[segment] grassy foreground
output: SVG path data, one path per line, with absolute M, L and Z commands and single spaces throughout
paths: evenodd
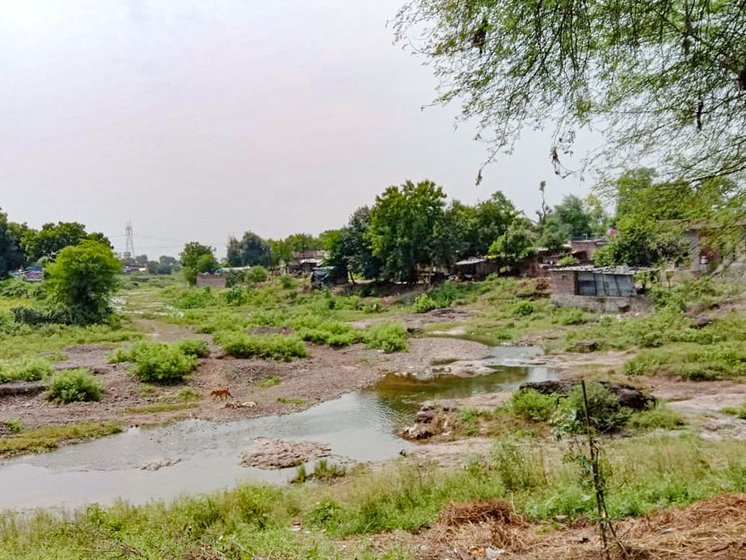
M 122 502 L 108 509 L 94 505 L 62 519 L 43 512 L 27 517 L 4 514 L 0 519 L 0 559 L 52 559 L 147 558 L 151 559 L 272 558 L 300 559 L 315 558 L 411 558 L 406 546 L 394 547 L 383 556 L 369 548 L 366 539 L 349 538 L 399 529 L 414 531 L 429 526 L 447 503 L 498 497 L 506 498 L 529 519 L 556 523 L 592 513 L 594 503 L 577 464 L 563 460 L 560 449 L 540 447 L 530 440 L 517 439 L 500 442 L 489 457 L 450 471 L 403 462 L 378 473 L 360 472 L 333 486 L 306 485 L 288 488 L 249 485 L 200 497 L 183 498 L 168 506 L 158 502 L 135 508 Z M 613 517 L 640 515 L 668 506 L 680 506 L 724 492 L 746 492 L 746 442 L 707 442 L 689 435 L 653 435 L 631 440 L 614 440 L 607 443 L 608 504 Z

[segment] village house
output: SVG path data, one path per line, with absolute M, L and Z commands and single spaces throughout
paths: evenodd
M 301 275 L 311 274 L 313 269 L 321 267 L 324 261 L 328 256 L 328 252 L 321 250 L 303 250 L 305 251 L 293 252 L 292 255 L 292 259 L 288 265 L 288 272 L 292 274 Z
M 497 274 L 499 271 L 499 264 L 496 259 L 492 259 L 479 257 L 470 257 L 459 261 L 454 264 L 455 276 L 461 280 L 483 280 L 492 273 Z
M 551 299 L 555 304 L 565 307 L 576 307 L 589 310 L 614 313 L 647 308 L 648 304 L 646 299 L 638 297 L 635 281 L 635 272 L 624 267 L 618 268 L 599 268 L 588 266 L 575 266 L 553 269 L 549 270 L 551 293 Z

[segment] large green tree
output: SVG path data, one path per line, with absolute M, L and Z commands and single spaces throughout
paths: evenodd
M 184 248 L 180 254 L 181 263 L 184 276 L 188 283 L 194 285 L 198 274 L 214 272 L 218 267 L 218 263 L 215 257 L 213 248 L 196 242 L 190 242 L 185 244 Z
M 77 244 L 68 246 L 60 250 L 54 261 L 46 266 L 44 272 L 44 281 L 50 300 L 65 309 L 71 321 L 78 324 L 89 324 L 106 320 L 111 313 L 110 298 L 117 285 L 121 264 L 107 245 L 93 240 L 84 240 Z
M 103 244 L 111 248 L 111 243 L 103 234 L 98 232 L 88 233 L 83 224 L 76 222 L 57 222 L 44 224 L 41 229 L 37 231 L 30 229 L 25 232 L 22 240 L 23 248 L 29 262 L 35 262 L 43 258 L 52 258 L 65 247 L 77 244 L 84 240 L 92 240 Z
M 260 265 L 267 266 L 271 263 L 271 248 L 269 244 L 258 235 L 250 231 L 246 231 L 240 240 L 233 237 L 229 239 L 227 247 L 227 255 L 226 260 L 232 266 L 236 267 Z
M 418 278 L 418 266 L 436 264 L 437 254 L 435 243 L 438 227 L 444 216 L 445 195 L 442 188 L 427 180 L 416 184 L 409 180 L 399 187 L 393 186 L 387 188 L 383 194 L 378 196 L 371 213 L 371 220 L 368 233 L 374 255 L 381 260 L 382 274 L 388 279 L 400 281 L 413 282 Z
M 717 219 L 730 208 L 737 185 L 726 178 L 714 178 L 695 183 L 680 181 L 671 182 L 658 180 L 656 171 L 648 167 L 628 171 L 605 186 L 606 193 L 614 197 L 616 204 L 616 227 L 619 234 L 594 258 L 600 264 L 622 264 L 647 266 L 681 259 L 687 250 L 682 236 L 683 231 L 693 223 L 717 225 Z
M 395 26 L 398 39 L 426 56 L 440 82 L 438 102 L 460 102 L 464 118 L 476 119 L 492 142 L 491 159 L 514 143 L 525 128 L 554 126 L 552 157 L 560 172 L 563 152 L 570 150 L 580 127 L 602 127 L 607 142 L 597 163 L 615 164 L 619 170 L 629 161 L 657 161 L 666 178 L 698 179 L 746 172 L 746 6 L 742 0 L 659 0 L 639 3 L 626 0 L 460 0 L 409 0 L 400 11 Z

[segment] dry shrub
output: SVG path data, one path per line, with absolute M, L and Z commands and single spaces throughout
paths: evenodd
M 467 524 L 477 524 L 495 522 L 510 525 L 525 526 L 525 520 L 513 510 L 512 506 L 503 500 L 491 499 L 468 503 L 452 503 L 439 513 L 437 522 L 448 527 L 456 527 Z
M 543 560 L 549 559 L 596 560 L 600 557 L 600 540 L 595 526 L 587 520 L 558 530 L 546 531 L 546 525 L 528 524 L 505 503 L 497 500 L 470 504 L 453 504 L 441 513 L 438 524 L 421 536 L 425 542 L 418 555 L 419 560 L 439 560 L 446 557 L 458 560 L 484 557 L 483 550 L 490 547 L 503 550 L 500 559 Z M 615 523 L 615 529 L 627 552 L 623 555 L 612 545 L 612 559 L 619 560 L 686 560 L 693 558 L 705 560 L 743 560 L 746 556 L 746 494 L 732 494 L 701 501 L 682 509 L 669 509 L 641 518 L 623 520 Z

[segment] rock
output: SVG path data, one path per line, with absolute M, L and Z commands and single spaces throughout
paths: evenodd
M 253 448 L 242 455 L 241 466 L 256 467 L 266 469 L 277 469 L 293 467 L 331 454 L 331 449 L 328 445 L 316 442 L 298 441 L 287 441 L 263 437 L 253 439 Z
M 594 352 L 598 350 L 600 346 L 599 342 L 595 340 L 590 340 L 586 341 L 579 341 L 574 344 L 570 349 L 571 352 L 582 353 L 590 353 Z
M 628 312 L 631 308 L 630 304 L 626 302 L 622 303 L 617 304 L 617 309 L 618 309 L 620 313 L 624 313 Z
M 165 458 L 149 463 L 139 466 L 140 470 L 155 471 L 159 470 L 162 468 L 170 466 L 180 463 L 182 458 L 178 458 L 172 459 Z
M 706 327 L 712 323 L 712 318 L 707 315 L 698 315 L 694 320 L 692 324 L 693 327 L 699 329 Z
M 644 410 L 656 402 L 655 397 L 644 393 L 638 389 L 630 385 L 621 383 L 602 381 L 599 383 L 606 388 L 617 397 L 620 405 L 634 410 Z M 519 386 L 519 390 L 533 389 L 543 394 L 553 394 L 566 395 L 575 387 L 580 385 L 580 380 L 569 380 L 565 381 L 549 380 L 551 381 L 533 382 L 524 383 Z

